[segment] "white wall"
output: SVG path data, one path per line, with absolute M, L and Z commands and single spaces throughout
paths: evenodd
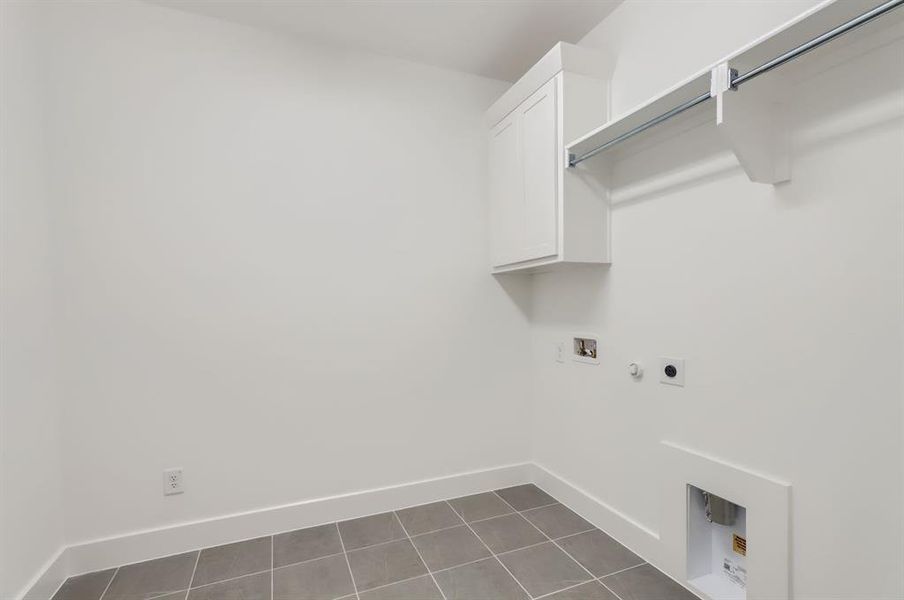
M 70 543 L 223 514 L 526 460 L 529 406 L 522 349 L 530 343 L 526 316 L 487 273 L 484 110 L 505 87 L 504 83 L 396 60 L 320 47 L 212 19 L 140 3 L 79 3 L 57 6 L 51 15 L 53 36 L 49 125 L 53 133 L 54 194 L 59 198 L 68 349 L 65 461 L 67 538 Z M 162 496 L 162 470 L 183 466 L 187 493 L 173 497 Z
M 0 278 L 0 598 L 14 598 L 63 546 L 62 511 L 60 500 L 60 406 L 56 380 L 56 330 L 52 298 L 54 269 L 51 248 L 41 110 L 38 21 L 32 6 L 17 2 L 1 2 L 0 7 L 0 74 Z
M 534 363 L 538 379 L 534 453 L 538 462 L 654 532 L 659 531 L 659 441 L 668 440 L 792 483 L 792 586 L 795 599 L 904 597 L 902 541 L 902 358 L 904 283 L 904 85 L 900 63 L 904 46 L 900 41 L 807 76 L 793 103 L 793 181 L 776 187 L 752 184 L 737 167 L 612 206 L 613 265 L 605 270 L 538 275 L 533 282 Z M 614 113 L 619 113 L 775 27 L 812 3 L 627 1 L 581 42 L 615 52 Z M 727 156 L 709 123 L 679 135 L 666 131 L 659 146 L 627 148 L 613 170 L 617 185 L 634 185 L 670 169 L 680 173 L 691 162 L 718 164 Z M 600 333 L 601 365 L 556 364 L 554 343 L 574 331 Z M 661 355 L 687 358 L 687 386 L 682 388 L 658 384 L 657 361 Z M 641 382 L 632 381 L 625 366 L 638 359 L 649 369 Z M 656 557 L 654 536 L 638 550 Z

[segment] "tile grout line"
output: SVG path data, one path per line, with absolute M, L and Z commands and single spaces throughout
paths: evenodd
M 409 577 L 396 581 L 389 583 L 379 585 L 366 589 L 360 591 L 363 593 L 367 593 L 386 588 L 399 584 L 409 582 L 426 576 L 430 573 L 428 569 L 428 573 L 416 575 Z M 341 596 L 339 600 L 348 596 Z
M 542 508 L 547 508 L 558 504 L 562 504 L 561 502 L 557 501 L 551 503 L 537 506 L 526 509 L 520 511 L 516 511 L 523 514 L 524 513 L 533 511 L 538 510 Z M 567 506 L 563 505 L 565 508 L 569 508 Z M 510 503 L 509 506 L 511 506 Z
M 406 539 L 405 537 L 401 537 L 393 539 L 350 549 L 345 550 L 348 552 L 356 552 L 362 550 L 370 549 L 375 547 L 389 544 L 395 542 L 402 541 Z M 317 560 L 315 559 L 310 559 L 307 561 L 301 561 L 304 562 L 308 562 L 311 560 Z M 378 514 L 384 514 L 383 512 Z M 429 533 L 435 533 L 434 531 Z M 341 554 L 340 552 L 335 554 Z M 335 523 L 338 525 L 339 522 Z
M 428 567 L 428 574 L 434 575 L 487 560 L 494 558 L 494 556 L 502 556 L 537 546 L 549 543 L 549 541 L 543 541 L 536 544 L 510 550 L 496 554 L 495 555 L 487 548 L 491 555 L 452 565 L 431 571 Z M 622 570 L 614 572 L 593 580 L 581 582 L 572 586 L 544 594 L 541 596 L 536 597 L 541 598 L 575 587 L 589 583 L 593 583 L 597 579 L 603 578 L 618 574 L 625 571 L 642 566 L 648 563 L 640 563 L 642 564 L 632 566 Z M 373 587 L 361 591 L 368 592 L 381 589 L 420 578 L 425 576 L 424 574 L 420 574 L 397 581 Z M 563 539 L 571 536 L 564 536 L 561 538 L 556 539 Z M 315 561 L 320 559 L 311 559 Z M 509 515 L 501 515 L 505 517 Z M 576 536 L 580 534 L 572 534 Z M 478 538 L 478 541 L 483 541 Z
M 195 564 L 193 569 L 191 578 L 186 593 L 185 600 L 187 600 L 193 585 L 194 580 L 200 560 L 200 557 L 203 550 L 198 550 L 198 555 L 197 555 Z
M 589 575 L 591 579 L 583 583 L 586 583 L 598 578 L 578 561 L 559 544 L 553 539 L 535 525 L 528 519 L 519 514 L 528 523 L 533 527 L 550 542 L 553 544 L 569 558 Z M 503 501 L 514 509 L 514 507 L 503 498 L 496 491 L 492 492 Z
M 587 581 L 578 583 L 564 588 L 543 594 L 544 595 L 537 596 L 535 600 L 539 600 L 543 598 L 546 598 L 552 595 L 579 587 L 590 583 L 594 583 L 594 579 L 590 581 Z
M 608 591 L 618 600 L 622 600 L 622 598 L 615 592 L 602 580 L 605 578 L 648 564 L 645 560 L 639 564 L 616 571 L 603 576 L 597 577 L 587 569 L 569 553 L 556 541 L 590 532 L 599 529 L 595 527 L 589 530 L 553 539 L 548 536 L 541 530 L 534 525 L 529 519 L 525 518 L 526 520 L 546 537 L 567 556 L 591 576 L 595 579 L 577 585 L 581 585 L 595 581 L 604 587 Z M 500 498 L 500 499 L 514 509 L 514 507 L 495 491 L 492 492 Z M 557 593 L 566 589 L 571 589 L 578 586 L 572 586 L 561 590 L 554 591 L 546 595 Z M 523 511 L 517 511 L 523 517 L 523 513 L 535 509 L 527 509 Z M 534 508 L 543 508 L 542 506 Z M 563 504 L 566 508 L 571 509 Z M 544 505 L 549 506 L 551 505 Z
M 338 534 L 346 563 L 353 586 L 355 597 L 358 600 L 360 600 L 360 597 L 352 570 L 351 570 L 349 558 L 345 546 L 344 541 L 342 537 L 341 531 L 338 526 L 338 521 L 334 525 Z
M 406 528 L 399 517 L 397 511 L 393 511 L 393 515 L 400 525 L 407 536 L 409 542 L 414 549 L 431 578 L 435 586 L 439 590 L 443 600 L 447 600 L 444 591 L 440 587 L 434 576 L 420 552 L 420 551 L 414 543 Z
M 616 598 L 622 600 L 622 599 L 603 582 L 602 579 L 622 573 L 629 570 L 637 568 L 646 564 L 648 564 L 646 562 L 636 565 L 598 577 L 593 580 L 579 583 L 562 589 L 547 593 L 541 596 L 539 596 L 534 600 L 539 600 L 558 593 L 596 582 L 600 584 Z
M 635 569 L 648 564 L 646 561 L 640 563 L 602 576 L 600 576 L 596 579 L 602 579 L 614 576 L 625 572 L 630 570 Z
M 274 576 L 275 554 L 275 535 L 271 535 L 271 550 L 270 573 L 270 600 L 273 600 L 275 592 L 274 587 Z
M 596 580 L 610 593 L 618 600 L 624 600 L 615 592 L 604 582 L 600 579 Z
M 605 578 L 648 564 L 646 561 L 641 562 L 640 564 L 625 568 L 603 576 L 597 577 L 587 569 L 569 553 L 556 542 L 560 540 L 600 529 L 595 527 L 586 531 L 568 535 L 553 539 L 548 536 L 533 524 L 530 520 L 525 517 L 525 519 L 552 542 L 558 548 L 583 569 L 592 577 L 595 577 L 590 581 L 581 583 L 581 585 L 595 581 L 601 585 L 618 600 L 624 600 L 616 593 L 602 580 Z M 551 506 L 552 504 L 536 507 L 533 509 L 527 509 L 523 511 L 517 511 L 523 517 L 523 513 L 546 506 Z M 494 489 L 493 493 L 497 495 L 500 499 L 514 509 L 515 508 L 503 498 Z M 578 586 L 572 586 L 561 590 L 555 591 L 545 595 L 543 597 L 563 591 Z M 564 507 L 571 511 L 569 507 L 563 504 Z
M 111 577 L 103 591 L 100 596 L 98 600 L 103 600 L 104 595 L 105 595 L 111 586 L 113 581 L 118 573 L 121 567 L 116 567 L 112 577 Z
M 457 510 L 446 500 L 447 505 L 463 520 L 472 533 L 491 554 L 493 559 L 502 567 L 525 593 L 527 597 L 533 599 L 533 597 L 516 577 L 511 572 L 508 568 L 474 530 L 471 526 Z
M 618 600 L 623 600 L 620 595 L 619 595 L 606 584 L 603 579 L 625 572 L 629 570 L 637 568 L 644 565 L 649 563 L 643 562 L 643 563 L 605 575 L 598 578 L 595 580 L 599 583 L 608 591 Z
M 582 531 L 553 538 L 551 538 L 555 541 L 563 540 L 569 538 L 578 536 L 584 534 L 589 533 L 600 530 L 595 527 L 591 527 L 593 528 Z
M 278 567 L 274 566 L 272 568 L 273 570 L 286 568 L 305 564 L 328 558 L 332 558 L 335 557 L 340 556 L 344 553 L 340 551 L 340 552 L 335 553 L 308 559 L 301 561 L 289 563 L 282 565 Z
M 264 569 L 262 570 L 225 579 L 207 583 L 198 586 L 192 587 L 188 590 L 190 591 L 204 588 L 219 584 L 232 582 L 241 579 L 262 575 L 270 572 L 270 569 Z M 169 594 L 170 591 L 159 596 L 155 596 L 147 600 L 152 600 L 155 598 L 161 597 Z
M 500 514 L 489 517 L 474 520 L 470 522 L 471 524 L 484 522 L 490 520 L 507 516 L 510 516 L 514 514 L 518 514 L 518 512 L 513 510 L 513 511 Z
M 412 539 L 424 536 L 438 533 L 461 527 L 464 527 L 465 524 L 463 522 L 456 525 L 445 527 L 438 529 L 415 534 L 415 535 L 411 536 Z

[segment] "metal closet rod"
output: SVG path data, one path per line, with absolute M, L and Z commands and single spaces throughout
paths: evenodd
M 904 0 L 890 0 L 819 36 L 760 65 L 741 75 L 734 75 L 731 79 L 730 86 L 734 88 L 789 62 L 818 47 L 879 17 L 904 4 Z M 569 167 L 573 167 L 603 151 L 702 103 L 713 98 L 709 91 L 654 118 L 579 156 L 569 155 Z

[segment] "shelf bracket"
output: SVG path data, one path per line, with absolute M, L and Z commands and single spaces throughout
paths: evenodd
M 787 111 L 785 105 L 775 99 L 779 97 L 768 85 L 745 86 L 743 91 L 739 91 L 731 85 L 737 74 L 727 63 L 722 63 L 711 70 L 711 94 L 717 101 L 716 120 L 717 130 L 735 155 L 752 182 L 774 184 L 790 180 L 790 143 L 786 117 Z

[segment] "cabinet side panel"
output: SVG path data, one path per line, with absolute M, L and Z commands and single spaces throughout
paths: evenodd
M 609 86 L 606 81 L 574 73 L 562 72 L 562 136 L 563 145 L 560 152 L 563 166 L 560 192 L 564 201 L 562 207 L 562 255 L 566 262 L 610 263 L 610 239 L 607 165 L 602 158 L 582 163 L 578 168 L 567 168 L 564 144 L 605 123 L 609 116 Z

